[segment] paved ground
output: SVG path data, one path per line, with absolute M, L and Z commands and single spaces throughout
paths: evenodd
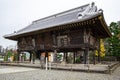
M 6 66 L 0 66 L 0 74 L 13 73 L 21 72 L 28 71 L 36 70 L 37 69 L 30 68 L 18 67 Z
M 91 72 L 95 72 L 99 73 L 97 72 L 104 73 L 107 71 L 108 71 L 108 65 L 106 64 L 99 64 L 93 65 L 95 64 L 89 64 L 89 68 L 87 64 L 66 64 L 54 63 L 50 64 L 49 62 L 48 67 L 49 68 L 56 69 L 65 70 L 77 71 L 75 70 L 79 71 L 83 71 L 87 72 L 89 70 Z M 9 65 L 14 66 L 20 66 L 24 67 L 22 66 L 26 67 L 39 68 L 41 68 L 40 62 L 38 65 L 38 63 L 34 64 L 28 63 L 1 63 L 1 65 L 6 65 L 11 66 Z M 45 66 L 47 65 L 43 65 L 45 67 L 43 68 L 47 68 Z
M 16 67 L 0 66 L 0 80 L 120 80 L 120 67 L 117 68 L 114 73 L 110 75 L 111 74 L 92 73 L 80 72 L 65 71 L 59 70 L 50 70 L 48 71 L 40 69 L 30 68 Z M 5 72 L 2 72 L 3 71 Z

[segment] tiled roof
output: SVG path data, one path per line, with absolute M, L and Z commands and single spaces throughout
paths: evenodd
M 22 34 L 32 32 L 38 30 L 46 29 L 52 27 L 61 25 L 70 23 L 72 22 L 81 21 L 91 18 L 100 13 L 102 12 L 98 11 L 96 6 L 92 3 L 93 4 L 87 4 L 83 6 L 78 7 L 67 11 L 56 14 L 48 17 L 44 18 L 34 21 L 33 22 L 33 23 L 26 27 L 14 33 L 3 36 L 6 38 L 19 35 Z

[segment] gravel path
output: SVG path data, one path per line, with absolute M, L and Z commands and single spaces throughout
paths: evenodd
M 118 67 L 114 73 L 110 75 L 110 74 L 93 73 L 77 72 L 73 71 L 75 72 L 70 71 L 54 70 L 47 70 L 49 71 L 38 69 L 29 68 L 15 67 L 0 67 L 0 70 L 5 69 L 6 69 L 6 72 L 8 71 L 9 73 L 1 73 L 0 76 L 0 80 L 120 80 L 120 67 Z M 10 68 L 12 70 L 14 70 L 14 72 L 9 72 Z

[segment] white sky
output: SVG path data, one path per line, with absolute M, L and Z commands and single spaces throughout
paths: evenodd
M 100 8 L 103 9 L 104 13 L 104 16 L 106 21 L 108 25 L 112 22 L 114 21 L 116 22 L 120 20 L 120 0 L 0 0 L 0 46 L 1 44 L 4 48 L 5 47 L 12 45 L 15 45 L 15 42 L 8 40 L 3 38 L 4 35 L 12 33 L 15 31 L 17 31 L 32 23 L 32 21 L 45 17 L 61 12 L 74 8 L 87 4 L 93 2 L 97 5 L 98 9 Z

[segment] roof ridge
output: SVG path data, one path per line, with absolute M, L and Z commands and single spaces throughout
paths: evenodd
M 64 11 L 50 16 L 39 19 L 32 22 L 33 24 L 39 21 L 41 21 L 44 20 L 42 21 L 46 20 L 57 17 L 63 15 L 71 13 L 77 11 L 81 11 L 78 9 L 83 9 L 83 7 L 86 7 L 90 5 L 91 4 L 88 4 L 75 8 L 67 10 Z

